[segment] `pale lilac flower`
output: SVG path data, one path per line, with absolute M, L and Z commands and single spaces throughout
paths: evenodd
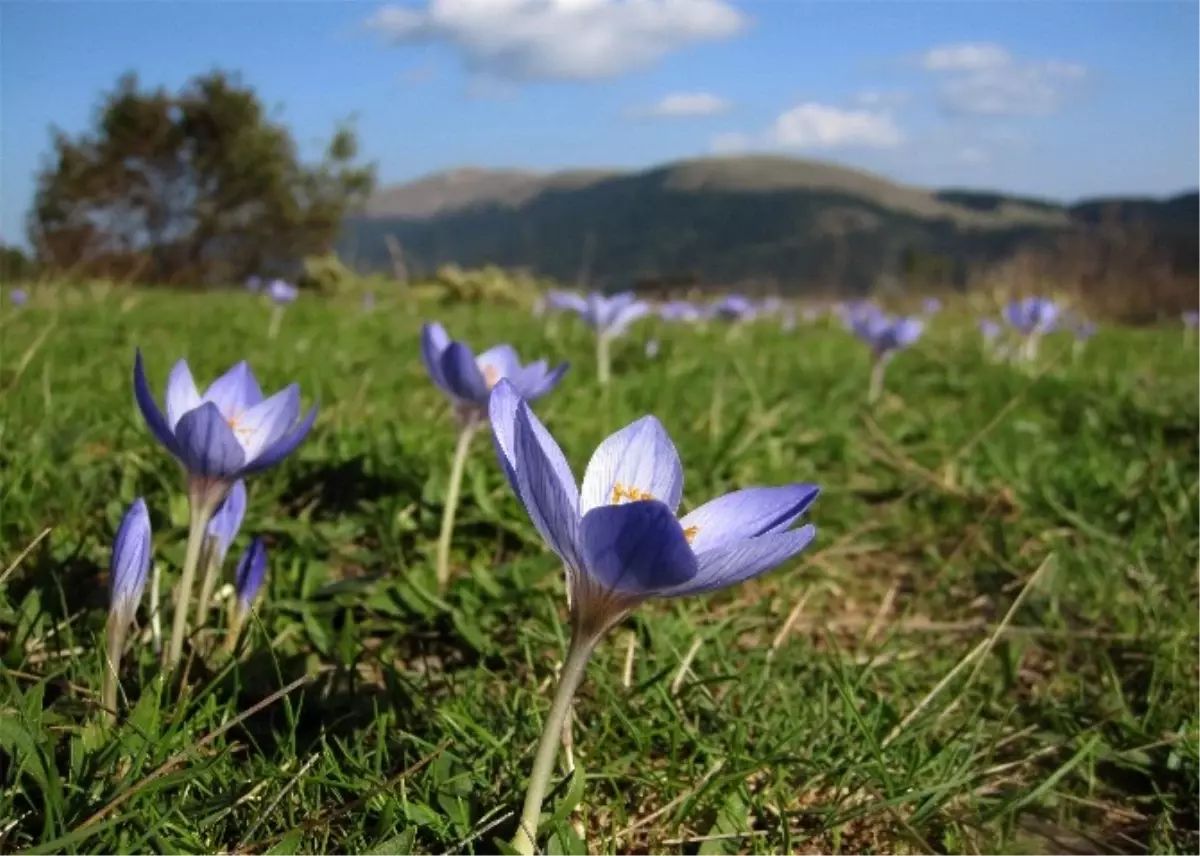
M 565 564 L 573 621 L 578 632 L 597 637 L 640 602 L 651 597 L 673 597 L 711 592 L 765 573 L 798 555 L 816 535 L 813 525 L 790 529 L 816 498 L 820 488 L 811 484 L 747 488 L 722 496 L 677 519 L 676 513 L 683 491 L 682 463 L 667 433 L 653 416 L 644 417 L 603 441 L 588 465 L 580 491 L 561 450 L 511 383 L 502 380 L 492 393 L 489 409 L 499 462 L 539 533 Z

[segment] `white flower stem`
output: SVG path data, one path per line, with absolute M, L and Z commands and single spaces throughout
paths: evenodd
M 459 503 L 461 484 L 471 441 L 479 424 L 478 420 L 471 418 L 466 422 L 459 435 L 454 455 L 444 508 L 439 540 L 437 545 L 436 576 L 439 591 L 444 593 L 450 583 L 450 550 L 457 508 Z
M 527 790 L 519 828 L 511 844 L 522 856 L 532 856 L 536 848 L 535 839 L 543 801 L 546 793 L 564 726 L 570 714 L 574 697 L 586 673 L 586 668 L 599 637 L 581 638 L 579 634 L 573 634 L 572 640 L 551 707 L 544 724 Z
M 874 404 L 882 393 L 887 365 L 890 359 L 890 355 L 885 353 L 878 356 L 873 361 L 869 383 L 868 396 L 868 403 Z
M 116 720 L 118 675 L 124 639 L 124 634 L 118 609 L 115 613 L 109 615 L 106 630 L 106 643 L 102 673 L 101 703 L 102 707 L 102 718 L 108 723 L 112 723 Z
M 609 336 L 604 333 L 597 334 L 596 345 L 596 350 L 597 372 L 598 380 L 601 385 L 608 385 L 610 378 L 610 365 Z
M 267 338 L 271 340 L 275 339 L 280 331 L 281 326 L 285 309 L 284 305 L 276 305 L 272 307 L 272 311 L 267 332 Z
M 175 667 L 181 658 L 183 643 L 187 628 L 187 616 L 189 603 L 202 548 L 206 535 L 206 531 L 212 511 L 216 503 L 194 495 L 190 499 L 190 514 L 189 533 L 184 564 L 174 607 L 172 634 L 164 665 L 168 669 Z
M 215 538 L 207 535 L 204 540 L 199 562 L 204 569 L 199 598 L 197 604 L 195 621 L 197 627 L 201 627 L 205 624 L 209 607 L 219 574 L 220 566 L 216 560 Z

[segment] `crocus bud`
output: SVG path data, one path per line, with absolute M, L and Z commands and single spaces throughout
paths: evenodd
M 238 612 L 244 615 L 249 612 L 263 585 L 267 569 L 267 554 L 262 538 L 256 536 L 240 559 L 236 568 L 235 583 Z

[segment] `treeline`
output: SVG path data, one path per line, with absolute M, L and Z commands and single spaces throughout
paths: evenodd
M 331 251 L 345 215 L 374 189 L 374 168 L 359 162 L 356 134 L 346 125 L 334 129 L 323 156 L 317 163 L 303 163 L 291 132 L 271 118 L 255 91 L 221 70 L 192 78 L 179 92 L 141 87 L 133 74 L 122 77 L 112 91 L 104 94 L 89 129 L 75 136 L 53 129 L 51 150 L 39 172 L 27 229 L 32 259 L 9 249 L 3 259 L 5 278 L 32 274 L 110 278 L 146 284 L 189 286 L 238 282 L 251 275 L 288 275 L 298 270 L 303 257 Z

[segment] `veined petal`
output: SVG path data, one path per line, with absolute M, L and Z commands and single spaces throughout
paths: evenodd
M 239 362 L 213 382 L 204 393 L 203 400 L 211 402 L 216 405 L 226 420 L 236 419 L 244 411 L 262 402 L 263 396 L 261 389 L 248 363 L 244 360 Z
M 469 348 L 460 342 L 451 342 L 442 354 L 440 365 L 440 371 L 449 392 L 456 397 L 467 402 L 483 405 L 487 400 L 490 389 Z
M 248 611 L 262 588 L 267 572 L 267 555 L 262 536 L 256 536 L 240 559 L 235 570 L 235 587 L 239 610 Z
M 185 359 L 180 359 L 173 367 L 168 376 L 165 394 L 165 406 L 167 423 L 173 431 L 181 416 L 201 405 L 201 399 L 188 365 Z
M 683 584 L 695 577 L 698 571 L 698 563 L 673 512 L 661 501 L 638 501 L 621 505 L 604 505 L 586 512 L 580 524 L 579 539 L 585 572 L 609 591 L 646 596 Z
M 210 520 L 207 530 L 208 536 L 216 541 L 215 561 L 218 567 L 223 563 L 228 550 L 243 522 L 247 504 L 247 494 L 243 479 L 238 479 L 232 486 Z
M 568 566 L 578 567 L 577 547 L 579 519 L 579 495 L 573 475 L 559 446 L 523 400 L 516 407 L 514 436 L 514 463 L 519 495 L 532 521 L 545 541 Z
M 441 359 L 443 353 L 450 343 L 450 338 L 441 324 L 434 322 L 423 325 L 421 333 L 421 357 L 426 369 L 435 383 L 444 390 L 448 392 L 445 380 L 441 372 Z
M 614 314 L 611 322 L 607 327 L 609 336 L 618 336 L 623 334 L 633 322 L 649 314 L 650 310 L 649 306 L 640 302 L 635 302 L 619 307 Z
M 529 381 L 523 370 L 520 380 L 517 383 L 522 392 L 522 396 L 528 401 L 537 399 L 551 391 L 559 382 L 570 366 L 566 363 L 562 364 L 547 372 L 544 361 L 538 361 L 541 371 L 540 376 L 534 381 Z
M 262 449 L 254 460 L 247 463 L 242 470 L 242 474 L 250 474 L 262 471 L 278 463 L 292 453 L 307 436 L 315 420 L 318 410 L 318 405 L 314 404 L 301 422 L 293 427 L 285 434 L 270 445 Z
M 698 554 L 697 559 L 699 569 L 694 578 L 674 587 L 660 592 L 661 596 L 672 597 L 698 594 L 718 590 L 752 578 L 773 569 L 801 552 L 815 538 L 816 528 L 810 524 L 795 530 L 778 532 L 727 544 Z
M 681 527 L 690 535 L 692 548 L 697 554 L 734 542 L 786 529 L 807 510 L 820 492 L 819 486 L 810 484 L 792 484 L 773 487 L 753 487 L 732 492 L 704 504 L 681 519 Z
M 509 344 L 500 344 L 489 349 L 478 355 L 474 360 L 489 387 L 493 386 L 502 378 L 512 378 L 519 374 L 521 370 L 520 360 L 514 349 Z
M 123 622 L 130 622 L 142 596 L 150 567 L 152 550 L 152 531 L 147 508 L 143 499 L 138 497 L 124 515 L 114 538 L 110 570 L 110 609 L 119 615 Z
M 514 493 L 520 500 L 521 494 L 516 474 L 516 415 L 521 398 L 512 382 L 503 378 L 492 391 L 489 398 L 488 407 L 489 420 L 492 428 L 492 437 L 498 460 Z
M 293 383 L 281 391 L 229 420 L 233 433 L 245 451 L 246 462 L 253 462 L 263 449 L 273 444 L 287 433 L 294 424 L 299 414 L 300 404 L 300 393 L 298 385 Z
M 683 472 L 678 454 L 667 432 L 654 416 L 645 416 L 605 439 L 593 454 L 584 476 L 580 505 L 580 514 L 586 514 L 593 509 L 627 500 L 655 499 L 664 503 L 673 514 L 678 507 L 683 489 Z
M 175 433 L 180 458 L 191 475 L 203 477 L 228 478 L 236 475 L 245 461 L 244 450 L 217 406 L 211 402 L 204 402 L 197 408 L 185 414 L 180 420 Z
M 135 398 L 144 419 L 157 440 L 175 457 L 181 457 L 172 427 L 168 423 L 151 392 L 145 375 L 142 357 L 139 348 L 135 353 L 135 361 L 133 375 Z

